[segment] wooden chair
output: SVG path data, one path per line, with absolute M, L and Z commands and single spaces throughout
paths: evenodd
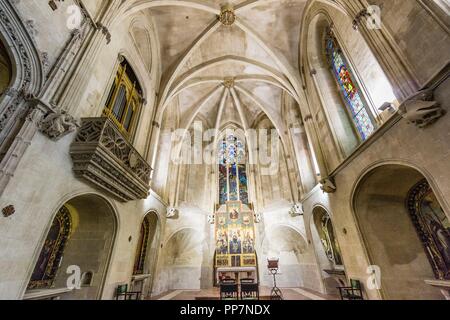
M 350 282 L 351 286 L 349 287 L 338 287 L 340 293 L 341 299 L 342 300 L 364 300 L 362 289 L 361 282 L 358 280 L 351 279 Z
M 128 291 L 128 284 L 122 284 L 124 285 L 119 285 L 116 290 L 116 300 L 140 300 L 141 298 L 142 292 L 134 292 Z
M 253 279 L 242 279 L 241 282 L 241 287 L 240 296 L 241 300 L 260 300 L 259 285 L 260 284 L 256 283 Z
M 221 300 L 238 300 L 238 285 L 237 285 L 235 280 L 225 280 L 221 282 L 220 287 L 220 296 Z

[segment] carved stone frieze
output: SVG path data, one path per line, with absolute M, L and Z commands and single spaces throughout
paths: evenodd
M 74 164 L 74 171 L 77 177 L 85 179 L 93 183 L 105 191 L 115 196 L 123 202 L 147 198 L 150 190 L 150 175 L 152 170 L 149 164 L 145 160 L 133 147 L 108 118 L 83 118 L 81 127 L 70 149 L 70 153 Z

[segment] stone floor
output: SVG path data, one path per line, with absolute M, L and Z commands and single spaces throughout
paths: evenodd
M 181 301 L 188 300 L 186 301 L 199 300 L 205 300 L 209 299 L 214 300 L 219 298 L 219 288 L 212 288 L 214 289 L 194 290 L 176 290 L 170 291 L 160 295 L 154 297 L 150 300 L 177 300 Z M 285 300 L 338 300 L 338 296 L 324 295 L 307 289 L 301 288 L 288 288 L 284 289 L 281 289 Z M 270 297 L 270 293 L 271 289 L 266 287 L 262 287 L 260 292 L 261 297 Z

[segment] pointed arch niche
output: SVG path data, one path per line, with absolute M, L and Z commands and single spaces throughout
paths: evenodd
M 146 215 L 141 225 L 138 238 L 133 271 L 133 276 L 132 283 L 134 291 L 144 292 L 144 296 L 151 295 L 152 287 L 154 279 L 153 276 L 155 270 L 160 240 L 160 230 L 159 221 L 157 213 L 152 211 Z
M 362 36 L 351 28 L 351 21 L 344 17 L 345 22 L 336 27 L 331 19 L 324 13 L 319 13 L 310 22 L 307 37 L 307 56 L 310 74 L 313 80 L 315 95 L 322 107 L 328 127 L 343 157 L 349 156 L 358 146 L 369 138 L 388 118 L 398 103 L 391 85 L 381 67 Z

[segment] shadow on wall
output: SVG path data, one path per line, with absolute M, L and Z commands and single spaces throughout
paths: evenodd
M 275 226 L 268 230 L 262 246 L 263 252 L 260 262 L 260 276 L 262 285 L 271 287 L 273 284 L 273 277 L 268 274 L 267 267 L 267 259 L 276 258 L 280 258 L 280 273 L 276 280 L 279 287 L 289 288 L 302 287 L 318 290 L 319 286 L 316 267 L 311 254 L 308 250 L 308 246 L 306 241 L 302 235 L 294 229 L 288 226 Z
M 162 253 L 163 265 L 164 266 L 161 271 L 163 278 L 166 278 L 168 288 L 166 290 L 188 290 L 199 289 L 201 288 L 201 284 L 203 257 L 203 233 L 194 229 L 187 228 L 176 232 L 168 241 Z
M 434 279 L 447 272 L 450 265 L 450 239 L 448 231 L 449 226 L 448 219 L 429 184 L 423 175 L 415 169 L 399 165 L 386 165 L 377 168 L 367 174 L 356 189 L 354 200 L 354 209 L 372 264 L 377 265 L 381 268 L 381 280 L 383 296 L 388 299 L 442 299 L 443 297 L 438 290 L 427 285 L 424 281 Z M 424 243 L 417 234 L 423 234 Z M 435 237 L 441 233 L 442 237 Z

